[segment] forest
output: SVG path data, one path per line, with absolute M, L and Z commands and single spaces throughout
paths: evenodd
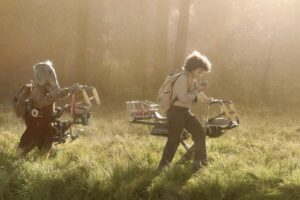
M 209 58 L 212 63 L 212 73 L 206 77 L 209 81 L 207 95 L 220 98 L 230 98 L 239 104 L 252 105 L 297 105 L 299 101 L 299 90 L 300 84 L 297 80 L 300 73 L 299 66 L 300 28 L 298 24 L 300 6 L 298 0 L 269 0 L 265 1 L 249 0 L 244 1 L 232 0 L 225 1 L 219 0 L 208 1 L 190 0 L 181 1 L 177 0 L 128 0 L 124 1 L 112 0 L 93 0 L 85 1 L 81 0 L 45 1 L 41 0 L 19 1 L 1 0 L 0 5 L 0 26 L 1 30 L 0 47 L 1 84 L 0 91 L 2 100 L 6 100 L 12 97 L 23 83 L 29 82 L 32 78 L 32 65 L 49 59 L 54 63 L 60 84 L 64 86 L 77 82 L 97 87 L 104 101 L 116 104 L 122 104 L 125 100 L 139 98 L 155 100 L 158 88 L 166 75 L 174 69 L 180 69 L 187 54 L 194 50 L 198 50 Z

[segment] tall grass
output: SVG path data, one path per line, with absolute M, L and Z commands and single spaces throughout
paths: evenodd
M 244 110 L 241 114 L 241 126 L 219 138 L 207 139 L 209 166 L 193 173 L 190 162 L 184 165 L 177 165 L 175 161 L 184 153 L 184 149 L 180 147 L 172 165 L 161 172 L 156 171 L 165 142 L 165 138 L 149 136 L 149 128 L 143 126 L 128 124 L 125 112 L 111 113 L 98 113 L 92 120 L 91 124 L 78 139 L 70 143 L 55 146 L 49 154 L 41 155 L 38 151 L 34 151 L 23 159 L 18 158 L 15 149 L 24 127 L 21 121 L 17 120 L 10 111 L 2 110 L 0 118 L 0 199 L 26 199 L 30 200 L 47 199 L 117 199 L 160 199 L 241 200 L 259 199 L 264 200 L 300 200 L 300 165 L 299 122 L 296 114 L 289 113 L 281 114 L 276 111 L 260 110 Z

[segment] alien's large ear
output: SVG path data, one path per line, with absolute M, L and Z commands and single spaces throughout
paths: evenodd
M 52 62 L 48 61 L 46 61 L 48 68 L 48 75 L 49 73 L 48 79 L 48 83 L 54 88 L 60 88 L 59 84 L 58 83 L 57 76 L 54 68 L 52 64 Z

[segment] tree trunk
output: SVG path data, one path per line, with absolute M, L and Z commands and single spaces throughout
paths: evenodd
M 87 58 L 86 59 L 87 53 L 87 46 L 88 22 L 89 14 L 88 16 L 89 5 L 89 1 L 81 0 L 80 0 L 78 4 L 78 12 L 77 35 L 77 48 L 75 56 L 75 67 L 77 79 L 76 81 L 81 82 L 86 82 L 87 78 L 87 68 L 86 64 Z
M 276 14 L 276 18 L 275 18 L 273 26 L 273 31 L 270 40 L 269 48 L 267 51 L 266 65 L 263 72 L 261 87 L 261 96 L 262 96 L 265 103 L 268 104 L 270 103 L 272 95 L 271 96 L 270 85 L 270 73 L 272 69 L 272 65 L 274 64 L 274 58 L 273 60 L 274 55 L 276 52 L 275 44 L 277 37 L 277 33 L 278 35 L 279 28 L 278 24 L 281 24 L 283 15 L 282 16 L 282 11 L 278 11 Z M 282 8 L 282 7 L 281 3 L 278 3 L 277 8 Z
M 174 67 L 177 68 L 183 65 L 183 62 L 185 57 L 187 41 L 188 32 L 189 22 L 190 9 L 192 0 L 182 0 L 180 1 L 179 16 L 177 30 L 176 42 L 175 51 L 175 63 Z
M 156 3 L 156 13 L 157 11 L 156 18 L 156 23 L 155 44 L 155 49 L 154 47 L 155 55 L 155 68 L 159 70 L 160 72 L 160 69 L 167 69 L 168 67 L 167 61 L 168 51 L 168 47 L 167 49 L 168 43 L 168 29 L 169 15 L 170 9 L 169 0 L 157 0 Z
M 104 2 L 105 1 L 91 0 L 89 2 L 89 8 L 88 12 L 92 14 L 89 15 L 89 24 L 90 28 L 89 29 L 87 41 L 88 45 L 88 56 L 86 53 L 86 58 L 90 58 L 85 61 L 85 67 L 89 67 L 89 70 L 93 72 L 93 73 L 88 74 L 88 79 L 89 83 L 86 84 L 92 84 L 96 86 L 104 85 L 107 81 L 107 77 L 101 77 L 101 80 L 99 80 L 99 76 L 101 76 L 104 74 L 111 74 L 108 72 L 109 68 L 103 68 L 104 52 L 107 51 L 108 47 L 104 40 L 104 36 L 109 35 L 110 30 L 105 23 L 106 10 Z

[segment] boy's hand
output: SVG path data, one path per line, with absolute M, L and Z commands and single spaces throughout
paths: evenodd
M 208 99 L 208 103 L 210 103 L 214 101 L 215 99 L 211 97 L 209 98 Z

